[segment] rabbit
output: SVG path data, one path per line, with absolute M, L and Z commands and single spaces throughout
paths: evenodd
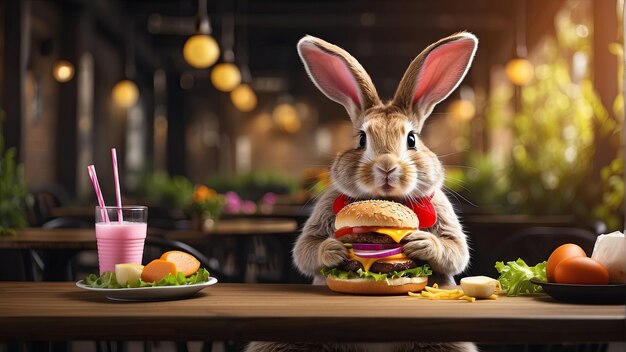
M 330 99 L 343 105 L 347 111 L 356 133 L 355 147 L 337 155 L 330 168 L 331 186 L 318 200 L 293 249 L 293 263 L 304 274 L 314 278 L 314 283 L 321 284 L 324 280 L 319 271 L 325 267 L 335 267 L 347 258 L 347 248 L 333 236 L 335 216 L 333 206 L 341 194 L 354 200 L 385 199 L 401 202 L 432 197 L 431 201 L 437 216 L 434 225 L 414 231 L 405 238 L 403 253 L 414 260 L 427 262 L 433 271 L 428 283 L 441 285 L 454 284 L 453 276 L 464 271 L 470 258 L 466 236 L 449 200 L 443 192 L 444 170 L 437 156 L 425 146 L 419 138 L 425 121 L 438 103 L 445 99 L 460 83 L 468 71 L 477 48 L 478 40 L 472 33 L 460 32 L 431 44 L 411 62 L 400 82 L 392 100 L 385 103 L 381 101 L 369 76 L 356 59 L 339 47 L 312 36 L 306 36 L 298 42 L 298 52 L 313 83 Z M 326 350 L 348 351 L 373 350 L 366 344 L 304 344 L 298 345 L 259 342 L 249 345 L 248 351 Z M 383 350 L 405 351 L 478 351 L 473 343 L 423 344 L 409 343 L 383 345 Z

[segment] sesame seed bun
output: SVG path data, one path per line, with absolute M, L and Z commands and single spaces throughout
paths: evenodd
M 419 221 L 415 213 L 410 209 L 402 204 L 395 202 L 383 200 L 366 200 L 352 203 L 346 206 L 336 215 L 335 228 L 340 229 L 345 227 L 368 226 L 392 227 L 407 228 L 418 228 Z

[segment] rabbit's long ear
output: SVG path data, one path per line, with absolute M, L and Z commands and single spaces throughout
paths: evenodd
M 412 61 L 404 75 L 394 96 L 394 104 L 406 111 L 413 117 L 417 119 L 418 132 L 423 126 L 424 122 L 436 105 L 443 100 L 458 86 L 465 76 L 472 62 L 478 43 L 477 39 L 472 33 L 462 32 L 443 39 L 429 46 Z
M 299 41 L 297 46 L 299 54 L 305 66 L 307 72 L 314 83 L 328 98 L 343 105 L 348 112 L 353 123 L 356 124 L 365 110 L 380 103 L 376 90 L 369 76 L 357 60 L 344 50 L 334 45 L 312 36 L 306 36 Z

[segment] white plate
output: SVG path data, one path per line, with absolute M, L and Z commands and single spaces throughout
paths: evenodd
M 144 287 L 140 288 L 121 288 L 117 289 L 97 288 L 86 286 L 82 280 L 76 282 L 76 286 L 83 289 L 99 293 L 105 296 L 109 299 L 119 301 L 152 301 L 178 299 L 189 297 L 207 287 L 217 283 L 217 279 L 210 276 L 207 282 L 191 285 L 169 286 Z

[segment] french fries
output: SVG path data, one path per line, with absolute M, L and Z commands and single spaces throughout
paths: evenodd
M 431 300 L 465 300 L 469 302 L 475 302 L 476 297 L 466 296 L 463 291 L 459 289 L 450 289 L 448 290 L 439 288 L 437 283 L 432 286 L 426 286 L 425 289 L 418 293 L 409 292 L 408 295 L 413 297 L 424 298 Z M 490 296 L 489 295 L 488 299 L 497 299 L 497 295 L 494 294 Z

